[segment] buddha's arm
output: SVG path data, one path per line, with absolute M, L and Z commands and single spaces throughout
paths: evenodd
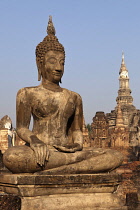
M 31 109 L 30 98 L 28 92 L 27 90 L 26 92 L 26 88 L 24 88 L 20 90 L 17 95 L 16 106 L 16 114 L 17 118 L 16 120 L 17 128 L 17 132 L 20 138 L 24 140 L 25 142 L 29 143 L 31 148 L 34 150 L 36 158 L 38 164 L 43 165 L 46 158 L 47 151 L 47 147 L 45 143 L 38 139 L 36 135 L 31 131 L 30 132 L 29 128 L 31 117 Z M 48 155 L 47 156 L 48 158 Z
M 77 146 L 77 150 L 81 150 L 83 147 L 83 135 L 82 131 L 83 121 L 83 109 L 82 100 L 80 96 L 78 95 L 77 94 L 76 107 L 76 108 L 74 120 L 72 126 L 72 136 L 74 144 L 75 144 L 79 145 Z
M 31 142 L 31 137 L 33 134 L 29 129 L 30 122 L 31 118 L 31 111 L 30 100 L 28 98 L 27 93 L 24 87 L 23 89 L 19 90 L 18 95 L 17 93 L 16 108 L 16 122 L 17 132 L 21 139 L 22 139 L 26 142 L 30 144 Z

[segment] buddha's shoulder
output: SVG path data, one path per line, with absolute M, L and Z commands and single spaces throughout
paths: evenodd
M 82 100 L 81 96 L 77 93 L 73 91 L 63 88 L 63 91 L 70 95 L 71 97 L 75 98 L 80 101 L 82 101 Z
M 21 96 L 33 93 L 37 93 L 35 92 L 38 91 L 40 87 L 41 86 L 33 86 L 29 87 L 26 87 L 22 88 L 17 92 L 17 96 L 23 95 Z

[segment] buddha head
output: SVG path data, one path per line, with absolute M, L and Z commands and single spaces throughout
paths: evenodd
M 39 43 L 36 48 L 36 60 L 38 71 L 38 81 L 42 80 L 48 80 L 52 82 L 57 83 L 61 82 L 61 78 L 63 74 L 64 70 L 65 55 L 65 51 L 63 45 L 60 43 L 55 35 L 55 29 L 53 25 L 52 18 L 50 15 L 48 23 L 47 30 L 48 35 L 44 38 L 42 42 Z

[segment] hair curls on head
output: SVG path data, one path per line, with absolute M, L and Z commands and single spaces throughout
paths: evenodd
M 56 36 L 55 37 L 55 32 L 56 32 L 52 21 L 52 17 L 50 15 L 49 17 L 48 25 L 47 27 L 47 31 L 48 35 L 43 39 L 43 41 L 38 44 L 36 48 L 36 61 L 38 69 L 38 81 L 42 80 L 41 79 L 41 69 L 43 65 L 44 59 L 45 54 L 49 51 L 51 50 L 55 51 L 59 51 L 65 54 L 65 51 L 63 45 L 60 43 L 59 42 Z

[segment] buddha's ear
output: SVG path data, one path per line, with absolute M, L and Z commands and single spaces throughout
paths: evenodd
M 38 68 L 38 81 L 42 80 L 41 79 L 41 70 L 42 69 Z
M 38 81 L 40 81 L 42 76 L 41 71 L 41 66 L 37 58 L 36 57 L 36 62 L 38 70 Z

